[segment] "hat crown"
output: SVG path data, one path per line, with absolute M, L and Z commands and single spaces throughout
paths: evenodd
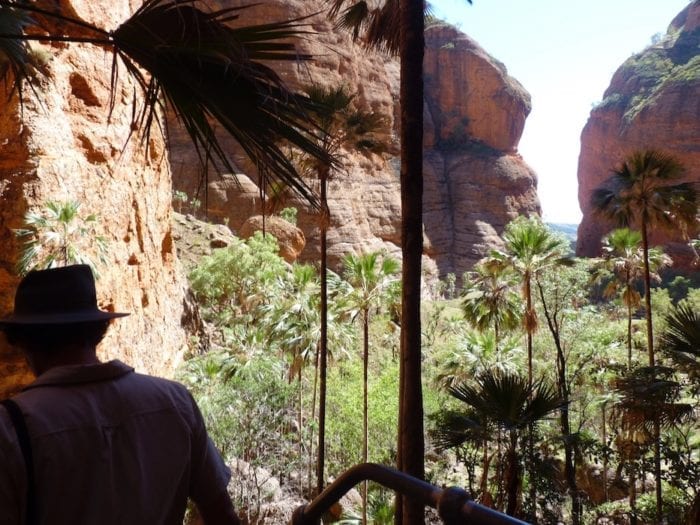
M 15 297 L 15 315 L 67 313 L 90 311 L 98 311 L 95 284 L 92 271 L 88 265 L 74 265 L 39 271 L 30 272 L 20 284 Z
M 0 329 L 12 325 L 30 325 L 76 323 L 106 320 L 129 315 L 128 313 L 119 313 L 99 310 L 97 303 L 95 281 L 91 268 L 87 265 L 81 264 L 29 272 L 20 283 L 15 294 L 15 309 L 13 314 L 0 320 Z

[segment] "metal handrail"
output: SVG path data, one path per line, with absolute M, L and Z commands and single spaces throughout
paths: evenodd
M 527 525 L 527 523 L 474 502 L 469 497 L 467 492 L 457 487 L 442 489 L 392 468 L 372 463 L 365 463 L 353 467 L 341 475 L 310 503 L 297 508 L 293 514 L 290 525 L 318 525 L 324 513 L 353 487 L 365 480 L 373 481 L 437 510 L 440 517 L 446 525 Z

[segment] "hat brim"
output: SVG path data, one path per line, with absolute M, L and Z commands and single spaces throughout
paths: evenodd
M 6 327 L 13 326 L 42 325 L 74 324 L 108 320 L 123 317 L 130 315 L 129 313 L 111 312 L 107 312 L 99 311 L 69 313 L 49 314 L 13 315 L 0 319 L 0 330 Z

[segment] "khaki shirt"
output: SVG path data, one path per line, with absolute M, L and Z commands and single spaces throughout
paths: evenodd
M 226 488 L 231 475 L 207 434 L 201 414 L 194 400 L 183 386 L 171 381 L 135 373 L 133 369 L 117 360 L 94 365 L 57 367 L 46 372 L 14 398 L 21 408 L 29 430 L 34 458 L 39 524 L 139 525 L 181 524 L 188 496 L 202 506 Z M 26 477 L 23 459 L 12 423 L 4 408 L 0 408 L 0 525 L 23 525 L 26 502 Z

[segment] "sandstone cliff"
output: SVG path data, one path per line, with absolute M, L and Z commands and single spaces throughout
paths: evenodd
M 79 200 L 84 211 L 100 215 L 100 232 L 108 241 L 108 263 L 100 267 L 101 277 L 97 284 L 100 305 L 103 309 L 132 312 L 130 317 L 116 321 L 100 351 L 103 358 L 120 358 L 144 371 L 168 374 L 181 355 L 186 342 L 181 323 L 185 285 L 176 259 L 170 229 L 171 205 L 171 179 L 163 141 L 156 135 L 150 140 L 148 156 L 138 139 L 126 142 L 131 129 L 132 95 L 134 86 L 128 82 L 123 68 L 111 122 L 107 123 L 112 55 L 94 46 L 82 45 L 36 45 L 46 60 L 44 67 L 46 75 L 37 85 L 38 97 L 29 96 L 21 114 L 17 98 L 0 98 L 0 135 L 3 146 L 0 164 L 0 269 L 0 316 L 10 312 L 16 283 L 15 263 L 21 247 L 11 230 L 21 227 L 25 211 L 41 207 L 48 200 Z M 128 17 L 131 9 L 128 2 L 108 2 L 104 0 L 75 0 L 64 3 L 80 17 L 111 29 Z M 32 378 L 22 359 L 7 348 L 4 342 L 0 345 L 0 398 Z
M 438 24 L 426 30 L 425 177 L 425 246 L 424 269 L 433 276 L 454 272 L 459 275 L 498 242 L 497 236 L 508 221 L 521 213 L 539 213 L 535 175 L 516 151 L 530 105 L 529 95 L 504 69 L 472 40 L 450 26 Z M 356 95 L 354 102 L 358 110 L 377 112 L 388 123 L 382 138 L 388 148 L 388 155 L 363 154 L 348 150 L 342 151 L 342 168 L 335 173 L 328 189 L 332 223 L 328 232 L 329 262 L 337 270 L 344 253 L 382 250 L 400 256 L 400 209 L 398 143 L 398 60 L 360 47 L 322 15 L 311 19 L 316 36 L 302 40 L 301 49 L 315 56 L 315 61 L 299 66 L 280 65 L 289 85 L 302 86 L 317 83 L 332 87 L 345 86 Z M 254 168 L 238 153 L 233 154 L 241 173 L 211 180 L 208 187 L 208 214 L 214 220 L 225 221 L 237 232 L 248 218 L 261 211 L 261 199 Z M 275 0 L 242 12 L 241 22 L 250 23 L 300 16 L 324 11 L 323 2 L 294 0 L 285 2 Z M 175 187 L 195 193 L 200 174 L 188 144 L 173 127 L 170 150 Z M 300 259 L 316 262 L 319 253 L 317 218 L 298 200 L 288 199 L 285 204 L 300 207 L 298 223 L 308 240 Z
M 687 180 L 700 182 L 700 50 L 700 1 L 695 0 L 672 21 L 666 35 L 643 51 L 631 57 L 616 71 L 601 103 L 593 110 L 582 134 L 578 173 L 580 205 L 584 216 L 579 227 L 577 254 L 591 256 L 599 254 L 600 238 L 610 230 L 611 226 L 593 217 L 590 208 L 590 196 L 593 190 L 611 175 L 611 169 L 632 150 L 649 147 L 663 150 L 676 156 L 687 168 Z M 654 244 L 664 243 L 675 261 L 674 266 L 690 264 L 692 254 L 681 239 L 656 231 L 651 239 Z

